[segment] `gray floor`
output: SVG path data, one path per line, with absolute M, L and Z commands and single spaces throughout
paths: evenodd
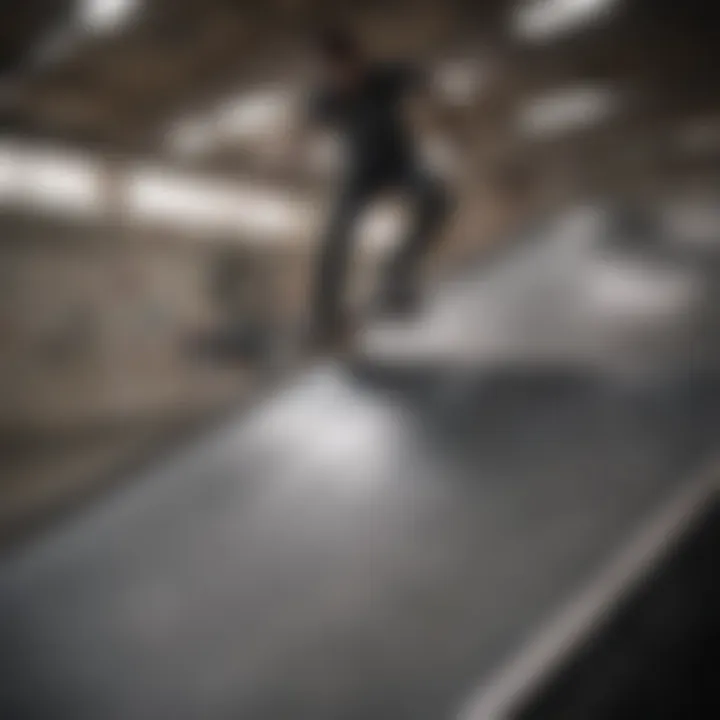
M 453 717 L 475 685 L 518 647 L 563 599 L 579 588 L 714 449 L 720 399 L 712 374 L 692 370 L 689 345 L 713 355 L 707 265 L 657 257 L 657 249 L 607 256 L 606 237 L 596 228 L 587 258 L 580 262 L 568 228 L 563 239 L 551 232 L 493 269 L 485 270 L 441 291 L 416 324 L 415 336 L 436 335 L 441 306 L 463 333 L 443 339 L 446 356 L 414 344 L 409 360 L 393 349 L 406 342 L 398 331 L 366 344 L 366 357 L 352 365 L 326 361 L 306 370 L 249 413 L 244 413 L 0 562 L 0 715 L 4 718 L 101 719 L 413 719 Z M 582 304 L 567 294 L 559 301 L 532 290 L 542 277 L 576 277 L 589 256 L 632 266 L 644 276 L 638 284 L 624 275 L 626 293 L 604 290 L 612 303 L 601 321 L 615 339 L 587 347 L 595 327 L 559 331 L 556 308 Z M 531 326 L 558 330 L 551 345 L 569 352 L 536 354 L 523 307 L 537 312 Z M 527 341 L 482 344 L 488 326 Z M 617 296 L 629 298 L 634 315 L 619 310 Z M 639 331 L 655 340 L 637 351 Z M 474 322 L 487 307 L 495 308 L 490 321 Z M 649 289 L 660 272 L 664 290 Z M 563 292 L 586 292 L 587 281 Z M 684 279 L 666 281 L 676 270 Z

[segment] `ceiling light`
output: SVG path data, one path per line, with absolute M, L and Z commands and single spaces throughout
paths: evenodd
M 609 118 L 617 108 L 617 97 L 609 88 L 587 87 L 580 86 L 551 92 L 529 101 L 521 111 L 518 120 L 519 129 L 523 135 L 534 137 L 550 137 L 570 131 L 595 125 Z
M 264 137 L 274 137 L 288 126 L 293 108 L 293 98 L 292 94 L 284 90 L 271 89 L 258 91 L 227 101 L 220 107 L 217 120 L 219 133 L 224 137 L 237 140 L 255 140 Z
M 130 213 L 138 217 L 176 223 L 196 228 L 209 228 L 237 230 L 254 234 L 263 239 L 274 236 L 293 236 L 302 228 L 303 215 L 301 206 L 291 198 L 269 190 L 178 175 L 154 169 L 141 169 L 130 177 L 128 192 L 128 205 Z
M 6 143 L 0 147 L 0 196 L 5 200 L 28 206 L 82 214 L 99 211 L 101 202 L 101 185 L 99 179 L 99 166 L 88 158 L 56 149 L 48 149 Z
M 618 0 L 528 0 L 516 9 L 513 24 L 516 34 L 526 40 L 540 41 L 564 34 L 581 26 L 596 22 L 604 17 L 609 10 L 616 4 Z
M 104 32 L 114 30 L 125 24 L 130 17 L 138 8 L 140 0 L 79 0 L 78 14 L 77 21 L 86 30 L 93 32 Z

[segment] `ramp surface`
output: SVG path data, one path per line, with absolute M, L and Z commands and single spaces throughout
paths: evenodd
M 653 334 L 668 352 L 633 353 L 633 373 L 601 372 L 606 366 L 578 340 L 582 353 L 536 356 L 513 341 L 501 347 L 515 356 L 482 355 L 476 308 L 498 308 L 492 323 L 505 338 L 524 335 L 513 323 L 519 307 L 531 305 L 553 327 L 549 294 L 532 295 L 544 273 L 577 278 L 576 253 L 562 251 L 551 236 L 505 262 L 506 280 L 488 270 L 437 298 L 417 324 L 417 336 L 449 307 L 472 345 L 460 369 L 436 353 L 428 363 L 417 345 L 409 363 L 382 364 L 377 346 L 356 368 L 329 361 L 312 367 L 248 413 L 240 415 L 0 561 L 0 715 L 5 718 L 175 720 L 452 718 L 474 687 L 526 641 L 549 614 L 590 578 L 713 451 L 720 401 L 712 376 L 692 374 L 683 363 L 690 317 L 705 319 L 712 299 L 694 291 L 707 280 L 707 268 L 664 264 L 666 294 L 644 277 L 634 297 L 625 276 L 635 324 L 652 315 Z M 666 275 L 677 272 L 691 277 L 691 292 L 677 291 Z M 696 322 L 694 346 L 709 351 L 713 338 Z M 604 357 L 621 356 L 623 343 L 603 348 Z M 642 273 L 649 273 L 655 256 L 641 255 Z M 661 313 L 650 299 L 660 297 Z

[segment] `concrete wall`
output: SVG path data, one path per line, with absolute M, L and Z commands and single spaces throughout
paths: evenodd
M 187 411 L 214 404 L 241 387 L 248 370 L 240 366 L 227 367 L 199 360 L 187 349 L 195 334 L 215 329 L 228 321 L 228 309 L 213 290 L 218 267 L 227 261 L 228 249 L 220 240 L 206 244 L 94 227 L 69 226 L 53 221 L 4 217 L 0 229 L 0 429 L 16 431 L 53 430 L 126 419 L 131 420 Z M 297 305 L 293 296 L 302 291 L 301 282 L 292 279 L 294 263 L 275 256 L 263 257 L 266 276 L 274 276 L 286 290 L 274 297 L 287 306 Z M 268 289 L 268 281 L 258 283 Z

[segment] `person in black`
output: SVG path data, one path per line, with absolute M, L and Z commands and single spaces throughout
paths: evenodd
M 345 285 L 352 232 L 361 211 L 382 191 L 395 188 L 403 191 L 413 205 L 413 217 L 409 235 L 387 265 L 382 292 L 382 305 L 388 312 L 404 311 L 414 304 L 419 260 L 437 234 L 447 211 L 447 198 L 443 185 L 423 168 L 413 145 L 412 134 L 403 121 L 401 105 L 406 96 L 421 84 L 421 75 L 415 68 L 398 64 L 368 62 L 352 36 L 332 30 L 321 37 L 319 48 L 325 83 L 311 97 L 311 122 L 339 130 L 345 140 L 346 164 L 322 247 L 314 300 L 315 338 L 321 343 L 332 342 L 345 332 L 346 324 L 341 306 L 341 295 Z

